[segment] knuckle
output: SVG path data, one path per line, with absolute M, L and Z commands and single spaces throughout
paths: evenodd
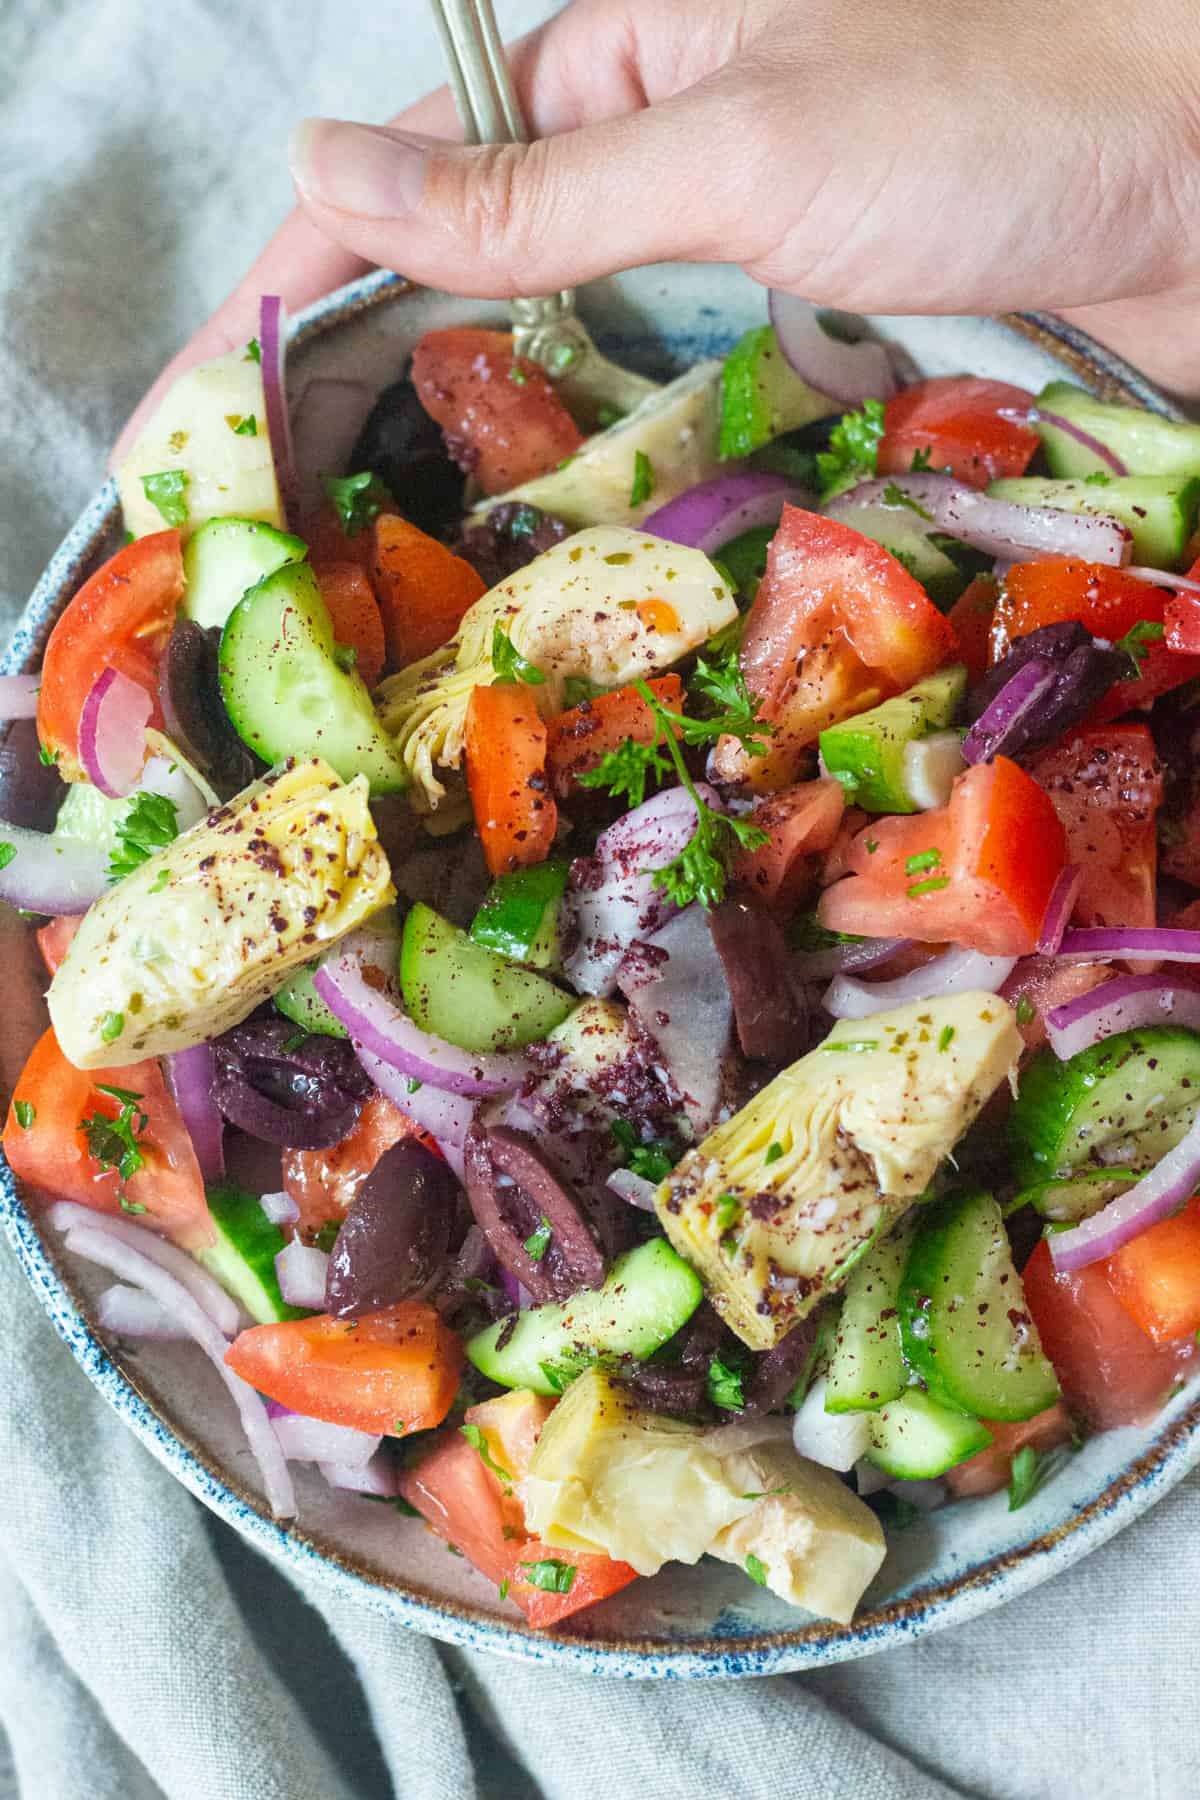
M 442 166 L 448 189 L 435 196 L 452 219 L 468 254 L 480 263 L 502 263 L 507 273 L 518 281 L 524 268 L 530 266 L 529 250 L 539 239 L 538 219 L 542 209 L 541 196 L 545 188 L 545 159 L 540 145 L 509 144 L 478 147 L 468 154 L 446 159 Z

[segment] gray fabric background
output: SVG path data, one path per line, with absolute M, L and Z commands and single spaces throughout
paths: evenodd
M 1019 1800 L 1182 1800 L 1200 1793 L 1194 1662 L 1200 1618 L 1200 1483 L 1192 1479 L 1139 1525 L 1036 1594 L 951 1634 L 803 1679 L 701 1687 L 589 1681 L 443 1651 L 343 1605 L 299 1592 L 184 1495 L 105 1409 L 57 1341 L 5 1249 L 0 1252 L 0 1707 L 0 1797 L 27 1800 L 358 1800 L 394 1793 L 420 1800 L 639 1793 L 660 1800 L 717 1794 L 732 1800 L 936 1800 L 952 1794 Z M 437 77 L 437 44 L 422 0 L 354 8 L 323 0 L 2 0 L 0 31 L 0 623 L 6 630 L 44 562 L 101 474 L 106 446 L 151 376 L 240 275 L 290 202 L 282 145 L 294 117 L 315 111 L 381 119 Z M 505 28 L 517 30 L 547 10 L 535 0 L 501 0 Z

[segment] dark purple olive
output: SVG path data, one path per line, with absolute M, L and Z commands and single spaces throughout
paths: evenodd
M 521 1282 L 538 1303 L 561 1300 L 585 1288 L 598 1287 L 604 1279 L 605 1265 L 578 1199 L 525 1134 L 505 1127 L 482 1128 L 475 1126 L 466 1139 L 464 1179 L 471 1209 L 500 1263 Z
M 455 551 L 474 566 L 489 588 L 508 578 L 570 534 L 570 528 L 564 521 L 525 502 L 506 502 L 491 510 L 482 523 L 466 527 L 454 545 Z
M 805 1051 L 808 1035 L 808 1013 L 799 988 L 792 976 L 793 959 L 779 925 L 762 907 L 746 897 L 731 897 L 709 913 L 710 930 L 729 985 L 740 1048 L 747 1058 L 790 1061 Z
M 13 720 L 0 746 L 0 820 L 29 829 L 49 832 L 53 829 L 67 788 L 56 766 L 42 762 L 35 720 Z
M 757 1358 L 754 1372 L 746 1387 L 746 1408 L 747 1412 L 766 1413 L 779 1408 L 801 1377 L 809 1361 L 816 1337 L 816 1315 L 810 1315 L 770 1349 Z
M 342 1222 L 328 1263 L 325 1293 L 325 1310 L 338 1318 L 355 1317 L 383 1309 L 424 1291 L 445 1271 L 458 1200 L 458 1184 L 444 1160 L 410 1137 L 389 1147 L 359 1189 Z
M 972 688 L 966 703 L 967 717 L 975 724 L 971 737 L 979 741 L 983 757 L 1001 754 L 1015 759 L 1043 747 L 1081 722 L 1108 690 L 1134 670 L 1128 654 L 1096 641 L 1079 621 L 1060 621 L 1041 627 L 1013 641 L 1004 657 Z M 983 731 L 985 713 L 1015 674 L 1034 663 L 1046 673 L 1046 688 L 1034 704 L 1014 709 L 1011 718 L 1000 719 L 994 731 Z
M 159 674 L 159 695 L 168 736 L 207 774 L 220 793 L 227 797 L 244 788 L 266 767 L 241 740 L 228 717 L 219 686 L 218 665 L 218 634 L 210 633 L 189 619 L 176 622 L 162 657 Z
M 691 1416 L 706 1410 L 707 1382 L 705 1373 L 687 1370 L 678 1365 L 646 1363 L 640 1366 L 630 1379 L 629 1386 L 636 1400 L 650 1411 L 672 1415 Z
M 319 1035 L 301 1036 L 292 1022 L 278 1017 L 261 1017 L 233 1028 L 213 1043 L 217 1063 L 212 1097 L 228 1122 L 254 1136 L 289 1149 L 311 1150 L 328 1148 L 342 1140 L 353 1129 L 371 1085 L 348 1042 Z
M 367 418 L 349 458 L 350 471 L 370 470 L 381 479 L 395 497 L 402 515 L 422 530 L 443 537 L 455 528 L 462 516 L 465 478 L 448 454 L 441 429 L 423 408 L 406 370 L 400 379 L 383 390 Z

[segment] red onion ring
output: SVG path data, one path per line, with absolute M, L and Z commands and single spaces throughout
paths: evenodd
M 224 1175 L 224 1120 L 213 1098 L 212 1089 L 216 1066 L 212 1047 L 205 1044 L 169 1054 L 164 1060 L 164 1074 L 194 1148 L 201 1173 L 206 1183 L 218 1180 Z
M 1129 471 L 1125 463 L 1101 441 L 1062 415 L 1033 407 L 1022 413 L 1006 412 L 1004 416 L 1015 419 L 1019 422 L 1035 425 L 1042 423 L 1062 432 L 1073 439 L 1104 463 L 1116 477 L 1128 476 Z
M 93 1230 L 110 1236 L 157 1264 L 187 1291 L 224 1337 L 233 1337 L 240 1329 L 240 1314 L 236 1303 L 217 1282 L 188 1254 L 147 1228 L 127 1219 L 104 1214 L 70 1201 L 58 1201 L 47 1210 L 47 1221 L 55 1230 L 65 1232 L 75 1229 Z
M 833 945 L 825 949 L 797 953 L 794 959 L 797 978 L 805 983 L 826 981 L 845 972 L 869 969 L 889 960 L 900 951 L 909 948 L 913 940 L 905 939 L 871 938 L 859 942 Z
M 1082 878 L 1081 869 L 1069 864 L 1061 871 L 1051 892 L 1036 944 L 1037 953 L 1051 957 L 1058 952 L 1075 904 Z
M 1073 514 L 1057 508 L 1029 506 L 991 496 L 945 475 L 919 473 L 868 481 L 834 498 L 825 508 L 828 514 L 852 526 L 855 506 L 883 503 L 886 490 L 894 485 L 930 514 L 925 527 L 951 535 L 986 555 L 1020 561 L 1059 556 L 1114 566 L 1124 566 L 1131 554 L 1132 536 L 1128 528 L 1108 516 Z
M 0 721 L 36 718 L 41 675 L 16 674 L 0 677 Z
M 476 1104 L 472 1098 L 429 1084 L 410 1085 L 410 1079 L 360 1044 L 355 1044 L 355 1050 L 364 1069 L 381 1092 L 414 1123 L 431 1134 L 445 1154 L 449 1147 L 460 1151 L 475 1116 Z
M 1200 1189 L 1200 1115 L 1182 1139 L 1147 1175 L 1110 1201 L 1106 1206 L 1068 1231 L 1052 1233 L 1049 1238 L 1051 1256 L 1056 1268 L 1070 1272 L 1107 1258 L 1143 1232 L 1175 1212 Z
M 706 1131 L 715 1119 L 721 1098 L 724 1059 L 732 1041 L 734 1017 L 730 986 L 703 907 L 695 903 L 677 914 L 645 943 L 655 954 L 648 967 L 636 944 L 618 972 L 618 981 L 642 1030 L 657 1044 L 670 1081 L 697 1132 Z
M 1064 1061 L 1111 1035 L 1148 1026 L 1172 1023 L 1200 1031 L 1200 990 L 1188 984 L 1172 982 L 1156 976 L 1130 975 L 1115 978 L 1045 1013 L 1044 1020 L 1047 1038 L 1056 1055 Z
M 646 1212 L 654 1213 L 655 1184 L 625 1168 L 615 1169 L 608 1177 L 606 1185 L 624 1201 Z
M 284 524 L 297 517 L 298 488 L 286 392 L 285 364 L 287 331 L 286 312 L 280 296 L 261 296 L 259 318 L 259 346 L 267 430 L 281 502 Z
M 172 1319 L 157 1300 L 141 1288 L 118 1283 L 105 1290 L 97 1301 L 97 1320 L 101 1328 L 121 1337 L 159 1341 L 173 1341 L 186 1340 L 188 1335 L 178 1323 Z
M 823 1008 L 836 1019 L 860 1019 L 897 1006 L 959 993 L 976 991 L 996 993 L 1014 969 L 1018 958 L 990 956 L 971 950 L 954 949 L 891 981 L 864 983 L 844 974 L 836 977 L 822 999 Z
M 382 1437 L 294 1412 L 288 1412 L 271 1416 L 271 1427 L 287 1462 L 328 1462 L 363 1470 L 380 1448 Z
M 961 751 L 964 761 L 971 765 L 988 760 L 993 755 L 1003 751 L 1009 734 L 1018 729 L 1030 713 L 1037 713 L 1057 684 L 1058 674 L 1054 665 L 1044 658 L 1033 658 L 1016 669 L 962 740 Z
M 659 508 L 641 523 L 641 530 L 680 545 L 692 547 L 710 556 L 743 531 L 778 523 L 785 503 L 809 509 L 815 505 L 815 499 L 783 475 L 747 470 L 720 475 L 697 484 Z
M 49 916 L 83 914 L 105 891 L 108 885 L 108 855 L 89 845 L 0 821 L 0 840 L 14 846 L 16 854 L 0 872 L 0 898 L 23 910 Z
M 768 297 L 769 317 L 784 356 L 792 370 L 805 382 L 844 406 L 859 407 L 868 397 L 886 401 L 899 390 L 887 347 L 866 337 L 852 343 L 831 334 L 822 324 L 822 311 L 840 321 L 849 320 L 850 315 L 828 312 L 793 294 L 771 288 Z
M 1183 593 L 1200 594 L 1200 582 L 1188 576 L 1145 566 L 1128 565 L 1123 573 L 1150 585 Z
M 326 1275 L 329 1259 L 327 1253 L 314 1246 L 305 1244 L 299 1237 L 293 1237 L 275 1257 L 274 1264 L 282 1298 L 288 1305 L 320 1312 L 324 1307 Z M 315 1457 L 308 1460 L 321 1460 Z
M 1142 959 L 1182 963 L 1200 963 L 1200 931 L 1168 928 L 1078 928 L 1065 933 L 1057 956 L 1063 961 L 1078 962 Z
M 387 1453 L 380 1451 L 361 1468 L 334 1462 L 322 1462 L 318 1464 L 320 1474 L 330 1487 L 387 1499 L 395 1498 L 399 1492 L 399 1473 L 396 1463 Z
M 142 771 L 146 753 L 146 729 L 153 711 L 153 698 L 144 688 L 111 666 L 99 675 L 83 704 L 79 726 L 80 756 L 87 778 L 109 798 L 121 798 L 130 795 Z

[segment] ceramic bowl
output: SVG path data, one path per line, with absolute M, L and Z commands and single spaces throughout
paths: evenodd
M 0 1166 L 0 1202 L 8 1237 L 40 1299 L 84 1372 L 144 1443 L 197 1497 L 265 1553 L 411 1628 L 479 1649 L 622 1677 L 711 1678 L 798 1670 L 869 1653 L 977 1615 L 1024 1592 L 1081 1557 L 1139 1515 L 1200 1460 L 1200 1389 L 1193 1382 L 1150 1424 L 1093 1438 L 1021 1511 L 1008 1513 L 1004 1494 L 947 1508 L 898 1533 L 853 1625 L 838 1626 L 792 1610 L 727 1566 L 710 1561 L 639 1581 L 559 1633 L 533 1634 L 493 1587 L 414 1520 L 356 1497 L 334 1493 L 306 1469 L 297 1469 L 300 1521 L 282 1527 L 267 1516 L 231 1404 L 206 1359 L 186 1345 L 126 1347 L 103 1342 L 95 1329 L 95 1297 L 111 1278 L 63 1256 L 53 1233 L 42 1234 L 6 1167 Z M 765 319 L 764 293 L 734 270 L 657 266 L 592 286 L 580 309 L 607 350 L 661 375 L 728 348 L 741 331 Z M 875 320 L 874 327 L 924 375 L 971 371 L 1036 389 L 1062 374 L 1110 396 L 1171 412 L 1170 404 L 1136 372 L 1075 331 L 1047 318 L 1027 315 L 1005 319 L 913 318 Z M 361 381 L 362 406 L 399 368 L 414 339 L 431 326 L 487 319 L 499 309 L 416 289 L 388 275 L 375 275 L 334 294 L 294 321 L 289 378 L 294 414 L 302 428 L 305 389 L 314 378 Z M 6 673 L 32 668 L 63 603 L 117 541 L 117 500 L 110 480 L 89 504 L 53 558 L 14 634 L 2 666 Z M 8 908 L 0 908 L 8 1026 L 0 1042 L 0 1076 L 6 1097 L 44 1019 L 43 978 L 31 935 Z M 328 466 L 351 445 L 327 445 Z

